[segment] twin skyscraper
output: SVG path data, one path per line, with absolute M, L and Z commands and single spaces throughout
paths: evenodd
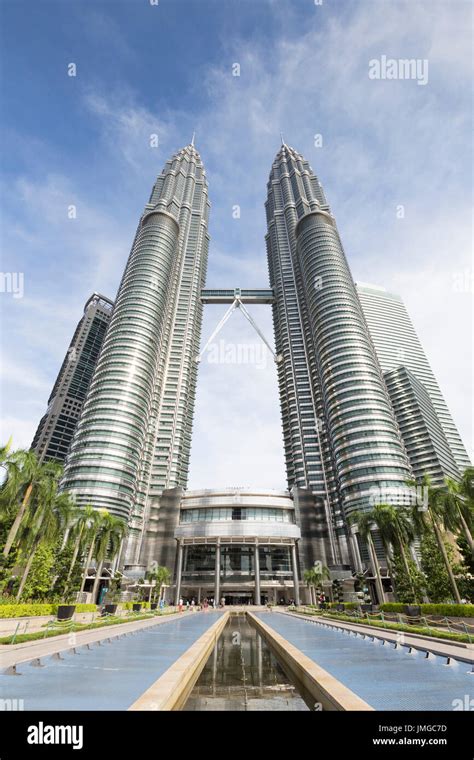
M 291 542 L 298 555 L 294 572 L 301 572 L 318 560 L 331 567 L 359 567 L 361 548 L 347 523 L 352 512 L 369 508 L 378 489 L 385 502 L 402 503 L 406 480 L 425 471 L 440 482 L 446 474 L 455 478 L 470 461 L 401 301 L 378 287 L 355 285 L 334 219 L 319 180 L 303 156 L 283 143 L 271 167 L 266 204 L 267 226 L 266 240 L 273 314 L 279 386 L 288 489 L 282 512 L 294 526 Z M 180 523 L 191 523 L 187 485 L 203 305 L 209 242 L 208 225 L 210 207 L 205 169 L 193 143 L 171 157 L 156 181 L 140 220 L 66 461 L 63 489 L 69 491 L 79 504 L 105 508 L 129 523 L 129 535 L 120 560 L 123 567 L 147 566 L 152 560 L 174 566 Z M 206 491 L 194 506 L 201 530 L 193 529 L 193 546 L 232 537 L 234 549 L 263 535 L 260 529 L 233 532 L 226 523 L 271 521 L 264 491 L 253 493 L 246 518 L 244 502 L 238 509 L 226 504 L 226 494 L 218 500 L 226 515 L 204 515 Z M 392 300 L 408 321 L 391 343 L 385 326 L 393 317 Z M 271 542 L 276 530 L 267 530 L 263 538 Z M 279 509 L 275 491 L 272 515 Z

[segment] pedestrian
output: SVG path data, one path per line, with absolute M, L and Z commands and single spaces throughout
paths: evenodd
M 183 600 L 181 597 L 179 600 L 179 604 L 178 606 L 179 612 L 182 612 L 183 610 Z

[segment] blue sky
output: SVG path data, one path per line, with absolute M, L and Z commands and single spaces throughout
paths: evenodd
M 402 294 L 464 440 L 472 451 L 472 273 L 470 256 L 472 187 L 470 2 L 427 0 L 323 0 L 322 6 L 308 0 L 160 0 L 156 7 L 147 0 L 80 0 L 76 2 L 1 0 L 2 163 L 1 182 L 3 272 L 24 272 L 24 298 L 2 292 L 2 437 L 13 433 L 15 445 L 29 445 L 85 300 L 94 289 L 114 298 L 140 214 L 155 178 L 170 154 L 189 142 L 193 131 L 208 174 L 212 206 L 208 286 L 267 286 L 264 203 L 268 176 L 281 134 L 307 157 L 322 182 L 336 219 L 355 280 L 377 283 Z M 202 362 L 198 386 L 190 487 L 230 485 L 285 486 L 283 452 L 275 368 L 269 356 L 263 362 L 250 327 L 236 313 L 221 335 L 226 344 L 255 347 L 257 361 L 237 364 Z M 370 80 L 367 73 L 370 59 L 382 57 L 428 59 L 430 76 L 425 87 L 412 80 Z M 269 337 L 273 334 L 269 307 L 254 307 L 254 314 Z M 222 310 L 206 307 L 202 339 L 209 335 Z M 150 147 L 150 134 L 159 134 L 159 148 Z M 67 76 L 67 65 L 75 62 L 78 76 Z M 69 220 L 67 210 L 74 203 L 78 218 Z M 241 219 L 233 219 L 232 206 L 241 206 Z M 240 63 L 240 77 L 232 77 L 232 64 Z M 322 134 L 322 147 L 315 147 L 314 134 Z M 404 218 L 397 217 L 398 206 L 404 206 Z

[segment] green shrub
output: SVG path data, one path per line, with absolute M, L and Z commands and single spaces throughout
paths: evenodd
M 404 613 L 405 609 L 405 605 L 401 603 L 384 603 L 379 606 L 379 610 L 384 612 L 395 613 Z
M 151 603 L 149 602 L 137 601 L 131 602 L 125 602 L 120 605 L 122 609 L 131 610 L 133 609 L 133 605 L 136 604 L 141 604 L 142 609 L 149 608 Z
M 450 618 L 455 617 L 474 617 L 474 604 L 421 604 L 422 615 L 439 615 Z
M 328 607 L 332 609 L 335 608 L 341 604 L 343 604 L 345 610 L 346 609 L 356 609 L 358 608 L 360 603 L 358 602 L 346 602 L 342 603 L 338 602 L 331 602 Z
M 21 603 L 19 604 L 4 604 L 0 605 L 0 618 L 11 618 L 33 616 L 51 615 L 56 613 L 57 605 L 47 604 Z
M 326 619 L 331 619 L 357 623 L 377 628 L 383 630 L 394 630 L 406 632 L 412 634 L 416 634 L 443 639 L 472 643 L 472 638 L 469 634 L 450 632 L 420 625 L 415 626 L 407 624 L 382 621 L 378 620 L 355 617 L 351 617 L 342 613 L 330 612 L 328 613 L 323 613 L 322 617 Z
M 421 604 L 421 616 L 427 616 L 436 615 L 450 618 L 457 617 L 474 617 L 474 605 L 470 604 Z M 401 613 L 405 613 L 405 605 L 400 603 L 385 603 L 380 605 L 379 609 L 384 612 Z
M 97 610 L 97 605 L 95 604 L 76 604 L 75 607 L 75 612 L 77 613 L 96 612 Z
M 9 618 L 52 615 L 56 615 L 58 609 L 59 603 L 48 604 L 40 603 L 10 603 L 10 604 L 0 604 L 0 618 Z M 77 604 L 75 607 L 75 613 L 95 612 L 98 607 L 94 604 Z

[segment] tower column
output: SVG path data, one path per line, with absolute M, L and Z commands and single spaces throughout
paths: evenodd
M 260 589 L 260 574 L 259 555 L 259 551 L 258 538 L 255 542 L 254 553 L 254 560 L 255 582 L 255 596 L 254 601 L 255 605 L 260 605 L 261 594 Z
M 216 545 L 215 564 L 215 587 L 214 598 L 216 606 L 219 604 L 220 586 L 220 562 L 221 554 L 220 539 L 217 539 Z
M 294 596 L 295 603 L 298 607 L 300 603 L 299 592 L 299 583 L 297 562 L 296 547 L 296 543 L 291 543 L 291 560 L 293 576 L 294 592 Z
M 182 565 L 183 559 L 183 543 L 182 539 L 178 539 L 178 547 L 177 568 L 176 575 L 175 600 L 175 604 L 178 604 L 181 594 Z
M 350 531 L 350 543 L 352 552 L 352 556 L 355 568 L 357 572 L 363 572 L 363 566 L 362 559 L 360 554 L 358 542 L 357 537 L 357 526 L 351 526 Z

